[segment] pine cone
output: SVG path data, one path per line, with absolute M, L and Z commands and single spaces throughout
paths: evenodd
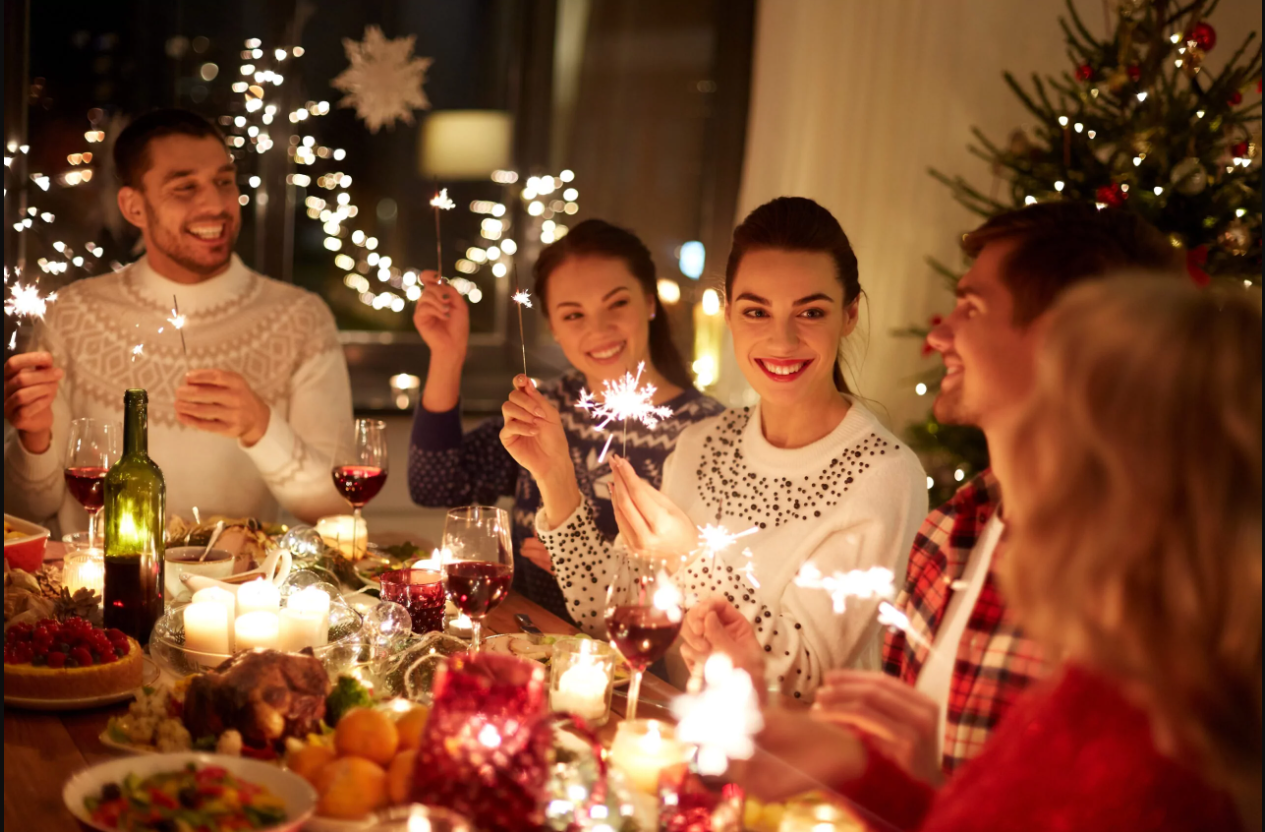
M 81 617 L 86 619 L 94 612 L 101 602 L 94 590 L 87 588 L 81 588 L 71 595 L 68 589 L 63 587 L 60 596 L 54 605 L 54 615 L 59 620 L 64 620 L 71 617 Z

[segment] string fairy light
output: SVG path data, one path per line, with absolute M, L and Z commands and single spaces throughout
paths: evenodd
M 603 382 L 604 389 L 600 400 L 593 394 L 583 389 L 575 408 L 588 411 L 597 422 L 596 429 L 603 432 L 613 421 L 623 421 L 624 452 L 627 446 L 627 425 L 629 420 L 638 421 L 652 431 L 659 422 L 672 416 L 672 409 L 665 406 L 654 406 L 653 399 L 656 389 L 652 384 L 640 385 L 640 379 L 645 369 L 645 362 L 639 362 L 635 376 L 631 373 L 625 373 L 624 377 L 614 382 L 607 380 Z M 597 462 L 603 462 L 615 435 L 611 433 Z

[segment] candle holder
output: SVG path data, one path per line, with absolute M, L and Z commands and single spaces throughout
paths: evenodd
M 347 560 L 356 561 L 363 557 L 367 551 L 368 545 L 367 526 L 363 520 L 357 522 L 353 515 L 338 515 L 318 519 L 315 529 L 325 544 L 325 545 L 340 552 Z
M 431 632 L 442 632 L 444 628 L 444 618 L 446 598 L 442 575 L 439 571 L 412 568 L 390 571 L 380 575 L 381 599 L 399 604 L 407 610 L 412 622 L 412 631 L 419 635 Z
M 371 818 L 366 824 L 356 828 L 365 832 L 417 832 L 421 830 L 428 832 L 475 832 L 467 819 L 453 811 L 441 808 L 414 804 L 409 806 L 394 807 L 375 814 Z
M 660 804 L 659 819 L 659 832 L 742 832 L 745 796 L 741 788 L 718 777 L 700 775 L 690 763 L 682 763 L 666 769 L 661 773 L 659 787 Z
M 100 598 L 104 591 L 104 555 L 101 549 L 86 547 L 75 551 L 68 550 L 63 561 L 63 586 L 73 595 L 80 589 L 90 589 Z
M 592 639 L 562 638 L 555 642 L 551 661 L 550 704 L 553 711 L 575 714 L 594 726 L 604 725 L 609 717 L 614 684 L 614 673 L 617 657 L 613 648 L 607 643 Z
M 643 719 L 624 721 L 619 724 L 608 755 L 611 765 L 623 772 L 635 789 L 644 794 L 656 794 L 659 785 L 660 775 L 663 770 L 686 762 L 690 754 L 690 747 L 676 738 L 675 730 L 670 724 L 656 720 Z

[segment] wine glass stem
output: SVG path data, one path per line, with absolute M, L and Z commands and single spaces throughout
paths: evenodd
M 88 548 L 91 549 L 95 547 L 97 527 L 98 517 L 100 511 L 88 511 Z
M 644 671 L 642 670 L 637 670 L 633 672 L 629 687 L 628 698 L 628 703 L 625 716 L 625 721 L 631 721 L 636 719 L 636 713 L 639 697 L 640 688 Z
M 359 526 L 362 521 L 362 511 L 360 506 L 353 506 L 353 528 L 351 545 L 350 549 L 351 553 L 349 557 L 353 561 L 357 559 L 358 555 L 357 546 Z
M 482 617 L 478 618 L 472 618 L 472 638 L 470 652 L 477 653 L 480 651 L 482 642 Z

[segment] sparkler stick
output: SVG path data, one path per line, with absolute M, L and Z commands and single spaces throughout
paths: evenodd
M 661 420 L 671 417 L 673 410 L 665 406 L 655 406 L 652 401 L 657 388 L 650 384 L 640 387 L 638 383 L 646 365 L 642 361 L 638 366 L 636 376 L 629 372 L 617 382 L 605 381 L 601 402 L 592 394 L 583 389 L 576 407 L 588 411 L 598 422 L 596 429 L 604 432 L 611 422 L 619 420 L 623 422 L 624 450 L 626 454 L 627 424 L 629 419 L 636 420 L 652 431 Z M 599 458 L 599 463 L 604 460 L 614 437 L 613 433 L 608 439 Z
M 532 304 L 529 292 L 517 289 L 517 272 L 516 275 L 516 290 L 512 298 L 517 306 L 518 319 L 520 330 L 520 338 L 522 353 L 523 368 L 524 376 L 528 375 L 526 348 L 522 312 L 523 307 L 531 308 Z
M 429 202 L 435 209 L 436 238 L 437 252 L 437 270 L 441 277 L 443 267 L 440 210 L 453 210 L 455 204 L 448 196 L 446 188 L 444 188 Z
M 173 315 L 167 319 L 179 333 L 182 345 L 182 351 L 186 360 L 188 359 L 187 346 L 183 330 L 186 320 L 185 316 L 180 314 L 178 306 L 178 300 L 173 293 Z

